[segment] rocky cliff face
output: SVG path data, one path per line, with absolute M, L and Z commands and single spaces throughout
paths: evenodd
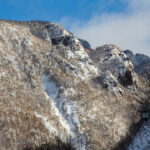
M 150 90 L 150 86 L 147 80 L 135 73 L 133 64 L 129 57 L 117 47 L 113 45 L 105 45 L 94 50 L 83 40 L 79 40 L 71 33 L 64 29 L 61 25 L 53 23 L 36 21 L 26 22 L 5 21 L 1 19 L 0 24 L 0 113 L 0 149 L 5 150 L 11 150 L 34 149 L 39 148 L 46 144 L 45 148 L 66 149 L 86 150 L 123 149 L 127 149 L 142 123 L 140 112 L 149 106 Z
M 134 69 L 136 73 L 146 78 L 146 79 L 150 81 L 150 57 L 146 56 L 142 54 L 135 54 L 135 55 L 129 50 L 125 50 L 124 53 L 128 55 L 134 65 Z

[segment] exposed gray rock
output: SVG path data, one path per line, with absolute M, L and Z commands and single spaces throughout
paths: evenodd
M 116 80 L 110 72 L 104 72 L 106 73 L 102 73 L 101 76 L 99 76 L 96 78 L 98 83 L 99 81 L 100 83 L 101 84 L 103 88 L 116 87 L 117 85 L 117 81 Z
M 125 50 L 124 53 L 128 55 L 132 62 L 133 63 L 135 72 L 139 74 L 140 75 L 141 75 L 146 78 L 146 79 L 150 81 L 150 57 L 147 56 L 142 54 L 134 54 L 129 50 Z
M 79 39 L 80 42 L 83 47 L 86 48 L 91 49 L 91 47 L 89 43 L 85 40 L 81 39 Z
M 105 87 L 109 85 L 112 88 L 117 88 L 117 86 L 121 85 L 125 87 L 130 86 L 131 86 L 134 84 L 134 80 L 136 80 L 133 70 L 133 65 L 129 58 L 117 47 L 114 45 L 105 45 L 101 47 L 99 47 L 94 51 L 90 53 L 91 58 L 99 69 L 101 76 L 100 78 L 104 81 L 103 86 Z

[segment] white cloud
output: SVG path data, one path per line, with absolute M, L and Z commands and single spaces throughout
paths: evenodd
M 105 44 L 111 44 L 109 43 L 115 44 L 121 48 L 122 49 L 129 49 L 133 51 L 135 53 L 143 53 L 150 56 L 150 0 L 128 0 L 128 4 L 129 4 L 126 12 L 124 13 L 113 13 L 103 14 L 99 16 L 95 16 L 93 17 L 85 23 L 80 22 L 76 23 L 70 23 L 70 29 L 76 36 L 80 38 L 85 39 L 91 43 L 92 47 L 96 47 Z

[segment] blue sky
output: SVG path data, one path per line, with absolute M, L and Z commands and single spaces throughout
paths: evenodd
M 53 22 L 57 22 L 61 24 L 76 35 L 77 37 L 82 38 L 90 42 L 91 46 L 94 48 L 101 45 L 106 44 L 114 44 L 118 46 L 122 49 L 129 49 L 136 53 L 142 53 L 146 54 L 150 56 L 150 0 L 0 0 L 0 18 L 8 20 L 40 20 Z
M 0 18 L 6 19 L 25 20 L 37 20 L 35 19 L 41 20 L 45 20 L 58 22 L 63 18 L 70 18 L 74 20 L 80 20 L 85 21 L 96 15 L 97 15 L 108 12 L 122 12 L 126 10 L 127 3 L 122 1 L 123 0 L 0 0 Z

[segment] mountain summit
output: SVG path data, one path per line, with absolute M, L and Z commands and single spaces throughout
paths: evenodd
M 0 116 L 0 150 L 9 150 L 48 149 L 69 150 L 73 149 L 78 150 L 106 150 L 119 149 L 123 150 L 133 146 L 132 142 L 143 123 L 141 116 L 142 111 L 149 110 L 150 94 L 149 73 L 146 73 L 145 69 L 137 67 L 141 63 L 138 58 L 131 53 L 131 56 L 128 51 L 123 52 L 116 45 L 106 45 L 92 49 L 87 41 L 76 38 L 73 34 L 60 25 L 55 23 L 37 21 L 21 22 L 0 20 Z

